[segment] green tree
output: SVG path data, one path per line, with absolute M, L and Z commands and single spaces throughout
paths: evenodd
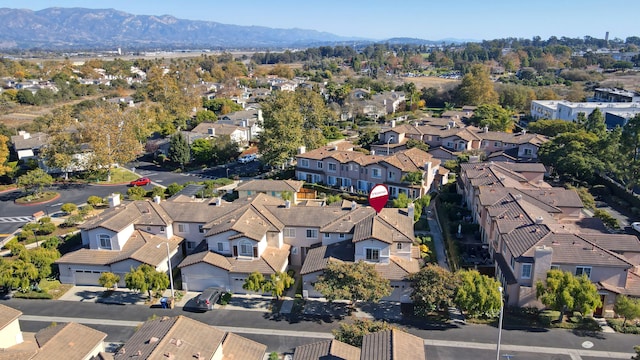
M 53 182 L 53 178 L 43 170 L 39 168 L 37 168 L 26 173 L 18 178 L 17 185 L 25 189 L 26 193 L 32 192 L 37 195 L 41 192 L 42 188 L 46 186 L 50 186 Z
M 242 286 L 243 289 L 254 292 L 263 292 L 265 280 L 264 276 L 262 273 L 255 271 L 250 274 L 245 280 L 244 284 Z
M 28 292 L 30 289 L 30 285 L 35 282 L 38 278 L 39 274 L 38 268 L 33 264 L 27 261 L 20 259 L 18 259 L 10 262 L 10 267 L 9 272 L 12 276 L 8 285 L 13 288 L 17 288 L 20 292 Z
M 547 136 L 552 137 L 556 136 L 562 133 L 570 132 L 574 132 L 578 130 L 578 126 L 576 123 L 563 120 L 550 120 L 542 119 L 534 122 L 530 122 L 527 127 L 528 130 L 535 133 Z
M 554 310 L 563 312 L 568 310 L 575 311 L 579 311 L 584 314 L 590 313 L 598 307 L 602 305 L 596 286 L 584 275 L 580 277 L 576 277 L 571 273 L 558 270 L 550 270 L 547 274 L 546 281 L 536 281 L 536 296 L 544 305 Z
M 412 274 L 409 279 L 412 283 L 413 293 L 410 295 L 414 305 L 414 313 L 424 316 L 430 312 L 436 310 L 441 310 L 453 305 L 454 295 L 460 279 L 453 273 L 437 265 L 432 264 L 428 264 L 417 273 Z
M 210 100 L 203 99 L 203 107 L 215 113 L 216 114 L 221 115 L 233 112 L 242 110 L 242 106 L 230 99 L 218 98 Z
M 481 317 L 490 318 L 498 315 L 501 307 L 501 293 L 499 289 L 500 283 L 495 279 L 481 274 L 476 270 L 462 270 L 457 273 L 459 280 L 459 284 L 455 292 L 455 302 L 457 306 L 464 311 L 471 317 Z
M 201 164 L 207 164 L 212 162 L 214 153 L 214 146 L 212 141 L 208 139 L 201 138 L 194 140 L 191 146 L 191 152 L 195 161 Z
M 587 117 L 586 121 L 583 125 L 586 131 L 600 135 L 604 134 L 606 131 L 606 126 L 604 116 L 602 112 L 601 112 L 599 108 L 595 108 Z
M 626 324 L 627 320 L 632 319 L 640 318 L 640 301 L 636 298 L 630 298 L 624 295 L 618 295 L 614 307 L 614 312 L 619 316 L 624 317 L 623 328 Z
M 362 347 L 362 342 L 365 335 L 386 330 L 398 329 L 394 326 L 384 321 L 373 321 L 366 319 L 356 319 L 353 323 L 341 322 L 339 328 L 332 331 L 333 334 L 336 340 L 349 344 L 356 347 Z
M 408 149 L 413 148 L 417 148 L 426 152 L 429 150 L 429 145 L 425 143 L 422 141 L 410 138 L 406 141 L 405 145 Z
M 499 96 L 499 103 L 502 107 L 512 109 L 520 112 L 524 112 L 528 111 L 532 100 L 535 100 L 535 93 L 529 86 L 510 84 L 502 84 L 496 88 Z
M 66 203 L 61 206 L 61 210 L 67 214 L 71 214 L 77 210 L 77 205 L 76 205 L 73 203 Z
M 146 196 L 147 192 L 147 190 L 142 187 L 135 186 L 130 188 L 127 191 L 127 195 L 130 200 L 141 200 Z
M 22 260 L 36 267 L 37 273 L 32 280 L 36 282 L 42 279 L 48 278 L 52 273 L 52 267 L 54 263 L 60 256 L 59 250 L 55 249 L 40 247 L 35 247 L 37 248 L 30 249 L 22 253 L 19 257 Z
M 484 104 L 475 109 L 472 121 L 482 127 L 486 126 L 492 131 L 511 132 L 515 126 L 515 124 L 512 111 L 503 108 L 499 105 L 495 104 Z
M 410 172 L 405 174 L 402 178 L 402 182 L 406 182 L 411 184 L 413 185 L 417 185 L 422 184 L 423 178 L 423 172 L 421 171 L 416 171 L 414 172 Z
M 621 174 L 625 182 L 627 189 L 631 189 L 640 183 L 640 114 L 637 114 L 628 121 L 622 129 L 620 141 L 620 159 L 623 164 Z
M 377 302 L 382 298 L 391 295 L 391 289 L 389 280 L 381 276 L 376 270 L 374 265 L 363 261 L 359 261 L 355 263 L 344 263 L 336 261 L 330 261 L 322 276 L 321 274 L 313 287 L 331 302 L 338 299 L 349 300 L 354 304 L 359 301 Z
M 182 170 L 184 167 L 190 160 L 190 151 L 188 143 L 186 138 L 181 132 L 177 132 L 174 136 L 171 137 L 170 142 L 168 153 L 168 156 L 171 161 L 179 165 Z
M 42 121 L 47 130 L 49 136 L 48 143 L 42 149 L 41 154 L 47 166 L 54 169 L 59 169 L 65 173 L 65 177 L 67 177 L 68 172 L 73 170 L 74 165 L 79 165 L 74 155 L 81 153 L 81 147 L 82 140 L 79 132 L 73 130 L 75 123 L 75 119 L 73 115 L 73 110 L 71 106 L 65 106 L 53 110 L 53 112 L 43 117 Z
M 457 90 L 458 97 L 460 100 L 461 104 L 468 105 L 498 104 L 498 95 L 490 78 L 488 69 L 485 66 L 478 64 L 472 66 L 469 72 L 463 78 L 460 85 Z
M 9 157 L 8 138 L 0 133 L 0 176 L 2 176 L 10 172 L 11 171 L 11 167 L 7 166 L 6 164 Z
M 201 111 L 197 111 L 195 116 L 193 120 L 192 127 L 194 127 L 201 123 L 205 122 L 209 122 L 213 123 L 213 122 L 217 121 L 217 117 L 215 113 L 213 111 L 207 110 L 199 110 Z
M 151 265 L 143 264 L 134 269 L 132 267 L 129 273 L 125 274 L 125 283 L 128 289 L 143 292 L 147 292 L 150 299 L 152 295 L 151 291 L 163 291 L 167 289 L 169 285 L 169 278 L 166 273 L 156 271 Z
M 559 175 L 585 181 L 591 181 L 597 171 L 604 169 L 604 165 L 598 154 L 598 145 L 599 139 L 596 134 L 587 132 L 583 130 L 576 131 L 578 132 L 560 134 L 549 141 L 541 145 L 538 154 L 540 160 L 547 166 L 551 166 Z
M 103 200 L 101 197 L 95 196 L 94 197 L 93 195 L 88 197 L 87 202 L 90 205 L 94 207 L 96 207 L 103 204 Z
M 379 136 L 379 127 L 365 127 L 358 130 L 358 135 L 357 144 L 361 147 L 365 149 L 370 150 L 372 144 L 378 142 Z
M 113 288 L 120 282 L 120 276 L 117 275 L 111 272 L 103 272 L 99 278 L 98 281 L 99 285 L 108 289 Z
M 271 274 L 269 278 L 265 281 L 264 290 L 265 292 L 269 292 L 278 299 L 283 295 L 285 291 L 295 283 L 295 279 L 286 272 L 276 272 L 275 274 Z

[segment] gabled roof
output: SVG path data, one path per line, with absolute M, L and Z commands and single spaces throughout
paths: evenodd
M 265 345 L 232 333 L 227 333 L 222 345 L 223 360 L 263 360 L 268 347 Z
M 4 329 L 4 328 L 12 323 L 22 315 L 22 312 L 16 309 L 0 304 L 0 330 Z
M 282 271 L 288 260 L 290 245 L 284 244 L 282 248 L 267 247 L 260 258 L 252 259 L 242 259 L 223 255 L 210 251 L 206 251 L 193 254 L 186 257 L 178 266 L 180 268 L 200 263 L 205 263 L 225 270 L 230 272 L 239 273 L 251 273 L 256 271 L 265 274 L 274 274 L 279 271 Z
M 527 251 L 523 255 L 532 258 L 535 254 L 535 249 L 542 246 L 553 248 L 553 264 L 559 264 L 586 265 L 628 268 L 634 266 L 621 255 L 614 253 L 586 240 L 575 234 L 566 234 L 549 233 Z
M 360 360 L 361 352 L 360 348 L 335 340 L 326 340 L 308 344 L 302 345 L 295 348 L 293 358 L 293 360 Z
M 636 235 L 618 234 L 579 233 L 578 236 L 605 249 L 618 253 L 627 252 L 640 252 L 640 240 Z
M 240 184 L 235 190 L 238 191 L 273 191 L 280 192 L 289 191 L 294 193 L 299 192 L 303 185 L 304 185 L 304 181 L 290 180 L 259 180 L 255 179 L 253 180 L 247 181 Z
M 204 134 L 208 134 L 210 129 L 215 129 L 215 136 L 222 135 L 230 135 L 234 132 L 242 129 L 241 127 L 233 125 L 207 122 L 199 123 L 195 128 L 190 131 L 193 133 Z
M 363 338 L 361 354 L 361 359 L 374 360 L 393 360 L 416 359 L 426 359 L 424 344 L 424 340 L 416 336 L 396 329 L 367 334 Z
M 413 219 L 407 215 L 406 209 L 387 208 L 383 208 L 379 214 L 369 216 L 356 224 L 354 231 L 353 239 L 353 243 L 365 240 L 374 239 L 390 244 L 396 242 L 413 243 L 414 239 L 413 224 Z
M 440 164 L 440 160 L 435 159 L 428 153 L 420 149 L 414 147 L 409 149 L 403 150 L 382 158 L 381 163 L 387 163 L 397 168 L 401 171 L 406 172 L 424 171 L 424 164 L 431 161 L 434 167 Z
M 308 250 L 304 263 L 300 271 L 301 275 L 304 275 L 319 271 L 323 271 L 328 266 L 329 261 L 354 262 L 354 254 L 355 248 L 352 242 L 347 240 L 324 246 L 317 247 Z
M 40 349 L 32 359 L 35 360 L 61 359 L 78 360 L 84 359 L 98 346 L 105 340 L 106 334 L 83 325 L 75 323 L 68 323 L 66 324 L 49 327 L 39 331 L 35 335 L 36 340 Z
M 126 360 L 136 357 L 140 359 L 163 359 L 168 353 L 176 359 L 188 359 L 193 358 L 195 353 L 206 359 L 211 359 L 224 340 L 225 332 L 207 324 L 183 316 L 167 317 L 146 321 L 133 335 L 114 356 L 114 360 Z
M 161 226 L 167 226 L 172 223 L 172 219 L 162 206 L 152 201 L 135 201 L 119 205 L 106 210 L 96 217 L 79 226 L 80 229 L 90 230 L 100 227 L 116 232 L 120 231 L 131 224 Z

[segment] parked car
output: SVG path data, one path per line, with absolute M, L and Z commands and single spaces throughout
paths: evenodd
M 638 232 L 639 234 L 640 232 L 640 222 L 633 222 L 631 225 L 632 229 Z
M 143 186 L 147 185 L 151 183 L 151 181 L 150 179 L 146 177 L 142 177 L 130 182 L 130 186 Z
M 257 157 L 256 154 L 248 154 L 240 157 L 238 160 L 241 163 L 247 163 L 256 160 Z
M 217 303 L 220 298 L 226 291 L 225 289 L 217 287 L 210 287 L 205 289 L 202 293 L 196 296 L 195 300 L 195 304 L 198 309 L 203 310 L 212 310 L 215 303 Z

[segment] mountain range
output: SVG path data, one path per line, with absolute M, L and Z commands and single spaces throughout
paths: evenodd
M 0 49 L 65 50 L 96 50 L 113 49 L 117 47 L 131 49 L 240 49 L 297 48 L 326 45 L 372 43 L 376 40 L 340 36 L 326 32 L 301 29 L 281 29 L 258 26 L 246 26 L 232 25 L 209 21 L 198 21 L 179 19 L 169 15 L 158 16 L 136 15 L 112 9 L 63 8 L 53 7 L 37 11 L 22 9 L 0 8 Z M 412 43 L 435 44 L 439 42 L 411 38 Z

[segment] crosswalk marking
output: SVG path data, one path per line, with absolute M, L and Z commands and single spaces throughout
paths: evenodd
M 30 222 L 34 219 L 33 218 L 29 216 L 20 216 L 16 217 L 0 217 L 0 223 L 25 223 Z

